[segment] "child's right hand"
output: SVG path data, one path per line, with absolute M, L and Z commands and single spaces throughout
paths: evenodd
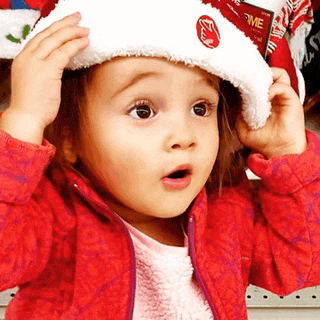
M 12 90 L 9 108 L 2 114 L 0 125 L 0 129 L 4 130 L 15 138 L 25 141 L 41 144 L 45 127 L 51 123 L 57 115 L 60 104 L 61 80 L 64 69 L 72 57 L 85 48 L 88 44 L 88 29 L 79 27 L 77 23 L 81 20 L 80 14 L 76 13 L 56 22 L 29 41 L 21 52 L 14 60 L 12 64 L 11 77 L 11 90 Z

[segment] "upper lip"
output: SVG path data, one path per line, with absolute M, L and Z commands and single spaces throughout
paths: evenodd
M 182 164 L 184 165 L 180 165 L 176 167 L 176 168 L 165 175 L 164 178 L 167 177 L 172 174 L 178 171 L 186 171 L 188 175 L 189 174 L 192 174 L 192 170 L 193 170 L 191 165 L 187 164 Z

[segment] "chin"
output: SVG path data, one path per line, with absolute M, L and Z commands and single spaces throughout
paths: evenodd
M 174 203 L 171 205 L 163 206 L 159 207 L 159 205 L 156 209 L 156 213 L 154 210 L 156 208 L 152 208 L 152 212 L 151 210 L 150 213 L 146 213 L 149 215 L 155 217 L 167 219 L 165 218 L 174 218 L 181 215 L 182 214 L 188 210 L 192 201 L 188 201 L 188 202 L 181 203 L 177 204 L 178 203 Z

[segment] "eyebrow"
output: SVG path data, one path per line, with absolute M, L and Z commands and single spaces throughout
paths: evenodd
M 130 87 L 142 80 L 151 77 L 157 77 L 161 76 L 161 73 L 155 72 L 145 72 L 137 75 L 132 78 L 125 86 L 118 90 L 112 95 L 111 99 L 112 99 L 129 88 Z M 219 90 L 219 86 L 217 82 L 213 79 L 209 77 L 202 77 L 194 80 L 197 82 L 203 83 L 210 87 L 216 89 L 214 90 Z
M 198 79 L 198 82 L 202 83 L 203 81 L 207 86 L 211 86 L 210 87 L 215 89 L 215 90 L 219 91 L 219 81 L 211 78 L 209 77 L 203 77 Z
M 161 74 L 156 72 L 144 72 L 146 73 L 141 73 L 132 78 L 129 83 L 128 82 L 125 86 L 118 90 L 113 94 L 111 99 L 118 95 L 124 91 L 138 82 L 146 78 L 158 76 L 162 75 Z

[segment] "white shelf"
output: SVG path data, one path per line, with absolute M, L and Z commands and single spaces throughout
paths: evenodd
M 247 290 L 246 299 L 248 308 L 320 308 L 320 287 L 313 287 L 300 290 L 288 296 L 280 297 L 266 290 L 253 286 L 249 286 Z
M 303 289 L 285 297 L 280 297 L 266 290 L 250 285 L 247 290 L 246 297 L 248 310 L 249 320 L 320 320 L 320 287 L 315 287 Z M 11 289 L 0 294 L 0 320 L 4 320 L 5 308 L 17 289 Z

